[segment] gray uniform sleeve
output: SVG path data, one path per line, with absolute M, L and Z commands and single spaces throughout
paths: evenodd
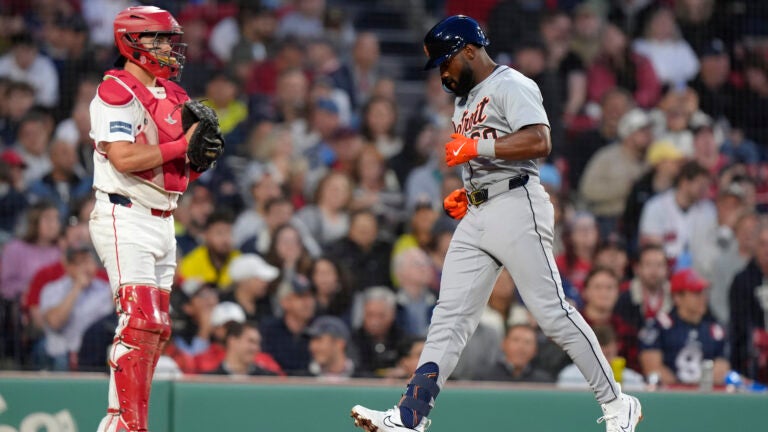
M 543 106 L 543 98 L 537 85 L 531 80 L 527 78 L 505 86 L 502 103 L 510 129 L 513 133 L 525 126 L 536 124 L 544 124 L 549 126 L 548 118 Z

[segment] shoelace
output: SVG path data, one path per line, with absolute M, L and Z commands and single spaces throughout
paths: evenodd
M 600 424 L 604 422 L 606 422 L 608 426 L 608 431 L 610 432 L 614 430 L 618 431 L 618 426 L 615 421 L 613 424 L 609 423 L 607 423 L 611 420 L 615 420 L 618 418 L 618 414 L 612 414 L 610 415 L 605 415 L 597 419 L 597 423 Z M 610 426 L 614 426 L 615 427 L 610 427 Z
M 426 432 L 429 428 L 431 424 L 431 419 L 427 418 L 424 427 L 424 431 Z

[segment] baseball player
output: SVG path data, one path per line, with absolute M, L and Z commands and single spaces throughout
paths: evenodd
M 170 13 L 155 6 L 130 7 L 119 13 L 114 21 L 114 35 L 124 68 L 107 71 L 90 106 L 91 128 L 90 135 L 94 142 L 94 187 L 97 201 L 89 223 L 93 243 L 108 273 L 119 321 L 109 355 L 110 375 L 108 415 L 99 424 L 98 432 L 146 431 L 152 376 L 164 343 L 170 337 L 169 295 L 175 271 L 176 259 L 173 212 L 188 184 L 214 163 L 223 145 L 215 116 L 209 111 L 200 110 L 181 87 L 168 80 L 180 74 L 184 61 L 181 27 Z
M 462 351 L 477 325 L 494 283 L 503 267 L 510 272 L 525 303 L 544 332 L 566 350 L 589 383 L 602 407 L 603 415 L 597 422 L 605 422 L 608 431 L 632 432 L 641 418 L 641 406 L 636 398 L 622 393 L 592 331 L 578 312 L 566 302 L 552 252 L 554 213 L 548 195 L 539 182 L 535 159 L 547 156 L 551 149 L 548 120 L 542 104 L 542 96 L 535 83 L 509 67 L 495 64 L 484 49 L 490 43 L 476 20 L 460 15 L 446 18 L 429 31 L 424 40 L 424 49 L 429 58 L 425 69 L 438 67 L 444 87 L 456 96 L 453 124 L 455 132 L 444 150 L 448 166 L 464 165 L 463 174 L 464 188 L 454 191 L 444 201 L 444 209 L 454 218 L 461 219 L 450 244 L 443 268 L 439 301 L 435 309 L 419 365 L 397 406 L 386 411 L 376 411 L 357 405 L 351 412 L 357 426 L 369 432 L 424 431 L 430 423 L 428 416 L 438 394 L 455 367 Z

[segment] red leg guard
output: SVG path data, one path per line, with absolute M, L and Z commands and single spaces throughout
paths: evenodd
M 148 381 L 147 385 L 151 390 L 151 384 L 156 366 L 157 366 L 160 356 L 163 354 L 166 343 L 170 338 L 171 334 L 171 327 L 169 311 L 170 293 L 166 291 L 158 290 L 161 295 L 159 299 L 159 308 L 161 316 L 161 320 L 165 323 L 160 334 L 157 348 L 153 360 L 151 373 L 147 377 Z
M 147 431 L 148 409 L 152 378 L 157 360 L 161 352 L 161 342 L 170 338 L 169 293 L 152 286 L 124 286 L 119 289 L 115 300 L 119 318 L 119 322 L 109 360 L 112 371 L 112 381 L 110 385 L 110 406 L 109 413 L 119 416 L 120 423 L 124 424 L 130 431 Z

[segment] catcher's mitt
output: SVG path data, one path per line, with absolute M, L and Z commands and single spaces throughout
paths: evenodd
M 214 166 L 218 158 L 222 155 L 224 148 L 224 141 L 219 126 L 217 115 L 213 109 L 195 100 L 188 100 L 183 104 L 182 111 L 182 127 L 185 133 L 194 123 L 199 122 L 199 123 L 188 143 L 187 150 L 187 157 L 190 162 L 190 166 L 194 171 L 202 172 Z

